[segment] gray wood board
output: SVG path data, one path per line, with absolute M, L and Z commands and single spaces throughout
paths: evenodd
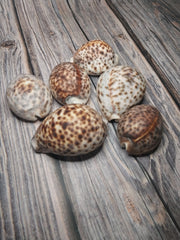
M 179 126 L 180 114 L 171 97 L 159 78 L 132 39 L 122 24 L 104 1 L 45 1 L 16 1 L 4 1 L 1 5 L 0 25 L 2 33 L 0 37 L 1 94 L 1 164 L 0 211 L 1 239 L 118 239 L 176 239 L 180 236 L 178 223 L 180 222 L 179 205 L 180 196 L 179 187 L 180 180 L 179 145 Z M 139 68 L 147 80 L 147 90 L 143 102 L 157 106 L 164 118 L 164 130 L 162 142 L 157 151 L 149 156 L 136 159 L 127 155 L 120 147 L 116 135 L 116 124 L 109 123 L 108 128 L 108 136 L 101 150 L 97 154 L 78 158 L 60 158 L 56 159 L 48 155 L 34 153 L 30 145 L 30 140 L 40 122 L 28 123 L 17 119 L 8 108 L 5 96 L 6 86 L 20 73 L 32 73 L 40 77 L 48 84 L 49 75 L 53 67 L 60 62 L 69 60 L 77 48 L 88 40 L 100 38 L 108 42 L 120 56 L 120 63 Z M 91 99 L 88 104 L 98 110 L 95 88 L 98 79 L 94 77 L 92 81 L 92 90 Z M 54 100 L 53 109 L 60 107 Z
M 119 0 L 115 1 L 111 1 L 107 0 L 107 4 L 111 7 L 126 29 L 138 46 L 143 54 L 151 65 L 155 70 L 163 83 L 174 99 L 180 107 L 180 99 L 179 95 L 180 91 L 180 65 L 179 61 L 180 55 L 180 2 L 176 0 L 154 1 L 145 0 L 135 1 L 131 0 L 123 1 Z
M 0 216 L 0 239 L 77 239 L 79 235 L 75 228 L 74 219 L 64 187 L 63 181 L 58 162 L 54 159 L 50 159 L 45 155 L 41 156 L 33 152 L 30 143 L 33 134 L 39 123 L 34 124 L 25 122 L 18 119 L 9 111 L 5 95 L 7 86 L 15 77 L 21 73 L 32 73 L 31 61 L 29 58 L 28 51 L 23 36 L 12 1 L 1 1 L 0 8 L 0 27 L 1 31 L 0 38 L 0 84 L 1 92 L 0 96 L 1 100 L 0 111 L 1 115 L 0 128 Z M 28 28 L 32 29 L 29 24 Z

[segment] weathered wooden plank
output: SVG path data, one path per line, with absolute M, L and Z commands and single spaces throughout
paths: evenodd
M 127 156 L 120 148 L 112 125 L 109 125 L 109 134 L 101 152 L 85 161 L 73 162 L 60 161 L 61 168 L 80 234 L 82 239 L 128 239 L 164 239 L 177 239 L 179 234 L 177 229 L 157 194 L 149 178 L 144 174 L 134 158 Z M 50 70 L 57 62 L 69 60 L 74 50 L 89 38 L 101 38 L 108 41 L 121 56 L 121 62 L 140 67 L 150 82 L 144 102 L 152 102 L 160 108 L 166 120 L 166 129 L 163 138 L 163 143 L 158 150 L 157 155 L 152 155 L 155 161 L 162 160 L 166 166 L 168 160 L 162 155 L 167 152 L 171 162 L 172 156 L 177 156 L 170 152 L 170 145 L 174 147 L 178 154 L 178 148 L 177 143 L 179 114 L 171 99 L 155 74 L 143 58 L 131 41 L 128 35 L 114 16 L 108 9 L 104 2 L 72 2 L 60 1 L 56 2 L 24 1 L 14 1 L 27 47 L 33 71 L 37 75 L 42 76 L 47 84 Z M 6 108 L 4 108 L 8 116 L 10 129 L 16 126 L 11 141 L 8 136 L 10 131 L 4 130 L 2 136 L 6 136 L 4 142 L 3 153 L 7 155 L 7 146 L 16 145 L 16 141 L 20 141 L 20 147 L 15 148 L 7 158 L 14 163 L 7 166 L 13 171 L 7 170 L 12 174 L 11 187 L 11 196 L 18 196 L 18 191 L 22 192 L 19 198 L 22 199 L 23 193 L 28 201 L 21 208 L 27 215 L 16 213 L 18 204 L 22 202 L 13 197 L 15 201 L 13 207 L 14 215 L 19 219 L 18 223 L 22 226 L 22 232 L 17 232 L 20 227 L 16 224 L 17 237 L 22 236 L 55 239 L 71 236 L 77 239 L 78 235 L 73 235 L 68 227 L 73 225 L 69 221 L 71 216 L 68 210 L 71 206 L 67 205 L 63 196 L 61 201 L 62 186 L 59 180 L 63 181 L 57 161 L 50 156 L 34 154 L 30 146 L 29 140 L 32 136 L 38 123 L 34 125 L 16 121 Z M 29 210 L 40 216 L 37 221 L 37 225 L 33 233 L 29 232 L 33 221 L 28 220 Z M 126 41 L 122 41 L 111 32 L 116 30 L 123 32 L 123 36 L 127 35 Z M 89 104 L 97 107 L 94 90 Z M 38 201 L 33 200 L 29 201 L 29 194 L 37 197 Z M 174 106 L 169 114 L 167 109 L 169 105 Z M 18 183 L 23 182 L 24 178 L 28 180 L 18 188 Z M 175 177 L 174 172 L 170 170 L 169 177 Z M 177 189 L 173 188 L 173 196 L 177 196 Z M 32 175 L 25 176 L 30 167 Z M 174 171 L 179 172 L 179 166 L 175 165 Z M 173 202 L 174 206 L 178 203 L 178 196 Z M 148 162 L 152 157 L 140 159 Z M 177 119 L 173 119 L 172 115 L 177 112 Z M 21 158 L 18 165 L 16 168 L 16 161 Z M 74 15 L 70 11 L 69 6 L 73 9 Z M 164 177 L 163 172 L 158 168 L 159 172 Z M 19 172 L 19 168 L 23 173 L 23 178 Z M 169 181 L 171 188 L 174 182 Z M 23 162 L 25 171 L 21 168 Z M 32 180 L 35 186 L 31 188 Z M 26 186 L 28 186 L 28 190 L 24 193 Z M 161 99 L 157 96 L 160 91 Z M 168 138 L 173 139 L 170 144 Z M 78 24 L 74 21 L 76 16 Z M 7 124 L 4 119 L 3 126 Z M 39 206 L 34 208 L 36 202 Z M 47 200 L 54 204 L 48 204 Z M 161 106 L 164 101 L 165 107 Z M 44 232 L 39 233 L 42 228 Z M 59 105 L 54 104 L 54 108 Z M 81 30 L 78 26 L 80 23 Z M 40 224 L 44 225 L 43 229 Z M 17 158 L 13 158 L 15 154 Z
M 60 161 L 60 165 L 62 169 L 66 185 L 75 215 L 80 235 L 84 239 L 125 239 L 128 237 L 130 239 L 176 239 L 179 235 L 177 228 L 174 224 L 157 194 L 151 182 L 141 170 L 135 159 L 127 156 L 120 148 L 112 125 L 109 125 L 109 135 L 103 147 L 102 151 L 88 160 L 76 162 Z M 119 54 L 121 63 L 136 66 L 140 69 L 149 81 L 147 90 L 147 94 L 144 101 L 153 103 L 159 107 L 165 117 L 168 116 L 168 126 L 172 129 L 171 136 L 177 136 L 174 130 L 178 124 L 179 118 L 179 114 L 172 100 L 164 88 L 156 75 L 152 70 L 131 40 L 127 33 L 119 22 L 108 8 L 104 1 L 98 2 L 86 2 L 68 1 L 48 2 L 44 3 L 32 1 L 26 3 L 15 1 L 15 3 L 26 43 L 28 47 L 33 68 L 36 74 L 43 76 L 43 80 L 47 82 L 50 70 L 56 63 L 68 60 L 75 49 L 88 39 L 101 38 L 108 41 Z M 167 113 L 167 104 L 174 106 L 172 110 L 173 114 L 177 113 L 177 119 L 172 119 L 171 115 Z M 89 104 L 97 107 L 94 90 Z M 165 164 L 168 162 L 162 153 L 162 144 L 158 151 Z M 156 98 L 159 92 L 162 94 L 161 99 Z M 164 108 L 162 105 L 163 101 L 167 103 Z M 164 142 L 168 143 L 164 134 Z M 69 11 L 73 9 L 73 14 Z M 33 14 L 33 19 L 29 18 Z M 48 161 L 53 161 L 50 157 Z M 81 30 L 85 31 L 83 35 Z M 30 24 L 31 28 L 27 29 Z M 177 189 L 175 193 L 177 197 Z M 173 144 L 176 144 L 175 139 Z M 166 151 L 166 146 L 163 151 Z
M 147 59 L 151 65 L 156 71 L 164 84 L 177 103 L 180 104 L 180 86 L 179 82 L 180 74 L 179 75 L 180 64 L 179 62 L 180 56 L 180 2 L 175 0 L 169 1 L 171 0 L 160 1 L 162 0 L 154 1 L 143 0 L 137 1 L 131 1 L 133 0 L 123 1 L 119 0 L 115 1 L 106 1 L 107 3 L 113 10 L 122 23 Z
M 147 158 L 151 165 L 159 161 L 159 168 L 151 170 L 155 176 L 157 171 L 165 181 L 161 181 L 161 183 L 156 183 L 156 179 L 154 177 L 154 184 L 158 186 L 163 186 L 164 190 L 160 192 L 167 205 L 172 211 L 177 223 L 179 222 L 179 214 L 180 210 L 177 206 L 177 202 L 180 196 L 178 188 L 179 180 L 179 140 L 179 120 L 174 119 L 173 115 L 177 115 L 178 110 L 169 97 L 167 92 L 162 85 L 157 76 L 147 64 L 145 65 L 142 61 L 135 46 L 132 46 L 129 42 L 128 34 L 125 32 L 123 32 L 123 28 L 115 21 L 113 17 L 110 18 L 111 15 L 106 11 L 107 9 L 104 4 L 100 4 L 96 2 L 96 4 L 84 3 L 79 2 L 78 7 L 74 1 L 69 1 L 73 12 L 75 17 L 77 21 L 80 25 L 88 39 L 100 38 L 104 39 L 108 39 L 110 44 L 113 44 L 112 38 L 108 38 L 109 36 L 104 36 L 106 32 L 111 33 L 114 38 L 113 40 L 117 44 L 113 48 L 118 47 L 118 52 L 120 52 L 121 57 L 120 62 L 123 63 L 134 65 L 141 70 L 148 80 L 149 84 L 147 91 L 148 93 L 143 101 L 146 103 L 153 103 L 159 108 L 167 122 L 165 123 L 164 138 L 166 142 L 166 147 L 160 148 L 162 152 L 161 151 L 160 155 L 158 151 L 153 155 Z M 160 169 L 160 164 L 162 161 L 165 168 L 169 169 L 164 172 Z M 172 169 L 168 166 L 175 161 L 177 165 Z M 116 37 L 120 31 L 120 40 Z M 98 31 L 92 31 L 92 29 L 97 29 L 98 25 Z M 83 13 L 87 17 L 83 19 Z M 171 152 L 172 147 L 175 151 Z M 168 186 L 167 188 L 166 181 L 168 181 Z M 112 24 L 109 27 L 109 21 Z M 168 110 L 171 105 L 171 111 Z M 171 189 L 169 193 L 168 192 L 169 187 Z M 121 53 L 125 53 L 123 57 Z M 176 111 L 172 113 L 172 109 Z M 167 204 L 170 200 L 171 204 Z M 150 162 L 152 158 L 154 161 Z M 167 104 L 167 98 L 169 102 Z M 173 181 L 169 180 L 173 178 Z M 172 197 L 172 192 L 174 193 Z
M 0 2 L 0 82 L 0 101 L 1 99 L 0 112 L 1 116 L 0 120 L 0 239 L 75 239 L 79 239 L 78 234 L 76 231 L 72 213 L 65 192 L 61 173 L 58 171 L 59 166 L 56 160 L 48 161 L 46 156 L 38 155 L 31 151 L 30 140 L 35 129 L 39 123 L 34 124 L 21 121 L 14 116 L 9 110 L 7 105 L 5 93 L 7 86 L 15 77 L 21 73 L 32 73 L 23 39 L 13 6 L 12 1 L 6 0 Z
M 174 194 L 173 198 L 170 192 L 168 195 L 168 188 L 165 187 L 167 193 L 165 202 L 168 203 L 172 198 L 173 203 L 170 207 L 176 217 L 177 222 L 178 224 L 180 215 L 179 216 L 180 209 L 175 208 L 177 204 L 176 201 L 180 198 L 180 193 L 177 187 L 179 183 L 179 175 L 180 171 L 179 158 L 179 140 L 180 135 L 179 130 L 179 122 L 178 118 L 179 112 L 177 108 L 171 99 L 168 93 L 157 76 L 152 70 L 136 47 L 130 40 L 128 34 L 121 25 L 108 10 L 106 4 L 101 1 L 101 3 L 91 4 L 79 3 L 78 9 L 74 1 L 70 1 L 75 17 L 88 38 L 91 39 L 95 37 L 98 38 L 108 39 L 112 46 L 114 44 L 114 48 L 118 48 L 117 52 L 119 52 L 120 58 L 120 63 L 134 65 L 141 71 L 148 81 L 147 93 L 144 100 L 144 103 L 151 103 L 158 107 L 158 108 L 164 117 L 165 123 L 164 132 L 163 147 L 159 148 L 160 154 L 157 150 L 155 154 L 147 158 L 151 164 L 163 162 L 165 168 L 169 169 L 167 179 L 175 179 L 174 181 L 168 180 Z M 97 25 L 97 20 L 101 31 L 98 31 L 98 35 L 93 36 L 93 30 Z M 153 170 L 155 175 L 158 170 L 164 180 L 166 178 L 167 174 L 159 169 Z M 108 36 L 104 36 L 107 31 L 112 34 L 113 40 Z M 86 18 L 83 19 L 82 15 L 85 11 Z M 89 29 L 88 22 L 92 21 Z M 117 38 L 119 34 L 122 38 Z M 158 185 L 156 181 L 154 178 L 154 182 Z M 99 13 L 98 17 L 95 13 Z M 173 117 L 177 115 L 177 119 Z M 154 159 L 151 163 L 150 159 Z M 174 151 L 171 151 L 172 147 Z

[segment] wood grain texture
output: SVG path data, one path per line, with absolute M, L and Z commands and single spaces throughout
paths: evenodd
M 179 208 L 180 192 L 180 165 L 179 130 L 180 114 L 175 103 L 156 74 L 119 20 L 108 6 L 104 0 L 82 1 L 49 0 L 45 1 L 36 0 L 24 1 L 14 0 L 12 5 L 10 1 L 1 3 L 2 21 L 0 21 L 2 34 L 0 53 L 2 57 L 0 61 L 2 79 L 1 80 L 1 122 L 1 148 L 0 227 L 0 239 L 7 239 L 116 239 L 176 239 L 180 238 L 179 224 L 180 220 Z M 18 120 L 9 110 L 5 98 L 5 91 L 8 83 L 18 74 L 22 72 L 30 72 L 41 77 L 47 85 L 51 69 L 60 62 L 69 60 L 77 48 L 87 41 L 96 38 L 100 38 L 107 41 L 120 56 L 120 63 L 133 66 L 141 70 L 147 81 L 147 91 L 143 102 L 152 104 L 158 107 L 164 118 L 164 129 L 162 142 L 157 151 L 149 156 L 136 159 L 127 155 L 120 147 L 116 135 L 116 124 L 109 123 L 108 128 L 108 136 L 102 148 L 98 153 L 83 157 L 71 158 L 55 157 L 43 154 L 35 154 L 30 145 L 30 140 L 40 122 L 32 124 Z M 92 80 L 92 89 L 91 98 L 88 104 L 98 110 L 95 88 L 97 81 L 95 76 Z M 58 103 L 54 101 L 53 109 L 60 107 Z M 8 34 L 13 34 L 8 39 Z
M 31 73 L 31 66 L 23 39 L 13 5 L 11 1 L 1 1 L 0 8 L 0 27 L 1 31 L 0 40 L 0 84 L 1 92 L 0 96 L 1 100 L 0 110 L 1 114 L 0 131 L 0 198 L 0 239 L 78 239 L 78 235 L 76 232 L 73 217 L 64 188 L 61 172 L 58 171 L 59 167 L 57 160 L 47 161 L 48 157 L 35 154 L 32 150 L 30 143 L 33 134 L 39 123 L 34 124 L 21 121 L 14 116 L 8 108 L 5 95 L 7 86 L 15 77 L 21 73 Z
M 150 166 L 152 165 L 159 164 L 159 168 L 151 170 L 156 177 L 158 173 L 164 180 L 168 173 L 168 178 L 173 178 L 175 181 L 168 182 L 169 186 L 166 186 L 164 181 L 158 182 L 156 178 L 152 179 L 151 180 L 158 190 L 161 189 L 160 193 L 167 207 L 168 205 L 173 213 L 172 217 L 178 227 L 179 219 L 179 209 L 176 201 L 180 196 L 178 188 L 179 180 L 179 145 L 178 141 L 179 137 L 179 124 L 173 116 L 179 114 L 178 110 L 169 97 L 171 104 L 167 107 L 168 92 L 164 88 L 161 82 L 146 61 L 144 61 L 143 57 L 136 47 L 130 39 L 127 33 L 118 21 L 115 20 L 114 15 L 112 15 L 103 1 L 94 3 L 79 3 L 77 8 L 75 1 L 69 1 L 71 8 L 76 20 L 84 32 L 88 39 L 100 38 L 105 39 L 112 45 L 115 43 L 114 49 L 118 48 L 117 52 L 120 54 L 120 63 L 134 65 L 145 75 L 149 83 L 147 91 L 148 93 L 143 101 L 146 103 L 150 103 L 156 105 L 163 115 L 165 120 L 164 139 L 169 139 L 166 143 L 166 148 L 159 148 L 159 153 L 157 150 L 154 157 L 153 155 L 147 158 Z M 178 174 L 174 173 L 174 169 L 169 168 L 169 163 L 171 160 L 175 164 Z M 98 22 L 99 31 L 94 33 L 91 30 L 96 28 Z M 121 39 L 114 37 L 118 36 L 120 31 Z M 169 154 L 172 148 L 174 149 L 173 154 Z M 167 123 L 166 119 L 170 120 L 171 124 Z M 161 167 L 162 162 L 164 166 L 162 171 Z M 174 115 L 170 110 L 175 110 Z M 85 14 L 86 18 L 85 18 L 80 14 Z M 144 163 L 143 158 L 141 158 L 141 162 Z M 145 169 L 148 173 L 149 168 Z M 112 141 L 112 145 L 114 145 L 114 141 Z M 169 187 L 172 191 L 168 191 Z M 170 200 L 172 204 L 168 204 Z M 168 167 L 166 171 L 163 170 Z M 107 35 L 111 33 L 111 36 Z M 118 156 L 120 154 L 118 150 Z M 174 193 L 172 198 L 172 192 Z
M 180 76 L 179 72 L 180 66 L 179 60 L 180 56 L 180 2 L 176 0 L 154 1 L 143 0 L 137 1 L 130 0 L 126 1 L 117 0 L 117 1 L 111 0 L 113 1 L 106 1 L 107 3 L 113 10 L 122 23 L 147 59 L 151 66 L 155 69 L 162 81 L 165 86 L 180 107 L 180 99 L 179 95 L 180 91 L 180 85 L 179 80 Z

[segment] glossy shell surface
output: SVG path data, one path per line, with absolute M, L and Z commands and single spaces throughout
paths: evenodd
M 89 77 L 85 71 L 76 64 L 68 62 L 59 64 L 52 70 L 49 81 L 52 94 L 57 101 L 63 105 L 68 104 L 86 104 L 89 99 L 90 95 L 90 81 Z
M 71 105 L 66 105 L 58 109 L 49 115 L 42 123 L 37 130 L 32 140 L 32 145 L 36 152 L 49 153 L 65 156 L 73 156 L 85 154 L 93 151 L 97 148 L 102 145 L 106 135 L 106 126 L 101 117 L 95 110 L 90 107 L 86 105 L 80 104 L 69 104 Z
M 51 93 L 49 89 L 44 83 L 43 81 L 37 78 L 33 75 L 21 75 L 16 78 L 14 82 L 10 83 L 8 87 L 6 92 L 7 100 L 9 107 L 12 111 L 14 114 L 23 119 L 29 121 L 35 121 L 38 119 L 44 118 L 49 112 L 51 108 L 52 104 L 52 97 Z
M 97 92 L 98 102 L 102 112 L 105 117 L 108 121 L 114 120 L 118 120 L 121 114 L 125 112 L 130 107 L 140 102 L 145 94 L 146 84 L 145 78 L 138 72 L 134 69 L 128 66 L 115 66 L 105 72 L 99 77 L 97 87 Z
M 139 156 L 149 153 L 156 149 L 160 142 L 162 137 L 162 128 L 163 124 L 162 117 L 159 111 L 154 107 L 149 105 L 145 105 L 141 104 L 143 105 L 138 105 L 133 107 L 123 114 L 122 115 L 119 121 L 117 129 L 117 133 L 120 141 L 121 146 L 125 148 L 130 155 L 134 155 Z
M 92 75 L 98 75 L 105 71 L 111 67 L 117 65 L 118 63 L 118 58 L 117 54 L 115 54 L 112 48 L 105 42 L 101 40 L 92 40 L 81 46 L 76 52 L 73 57 L 73 62 L 77 64 L 81 67 L 86 70 L 87 74 Z

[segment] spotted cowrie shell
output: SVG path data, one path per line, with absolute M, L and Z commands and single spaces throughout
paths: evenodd
M 97 85 L 97 96 L 99 105 L 103 115 L 109 121 L 114 120 L 118 120 L 121 114 L 125 112 L 127 109 L 141 101 L 145 93 L 146 83 L 145 79 L 142 74 L 138 72 L 134 69 L 128 66 L 115 66 L 106 71 L 99 77 Z
M 86 154 L 93 151 L 102 145 L 104 140 L 106 136 L 106 126 L 98 112 L 87 105 L 81 104 L 68 104 L 70 105 L 65 105 L 55 111 L 48 116 L 46 118 L 39 127 L 36 132 L 32 140 L 32 146 L 36 152 L 47 153 L 52 153 L 57 155 L 66 156 L 75 156 L 79 155 Z
M 28 74 L 23 74 L 19 76 L 16 79 L 8 85 L 6 93 L 8 105 L 9 107 L 16 116 L 25 120 L 30 121 L 35 121 L 42 118 L 46 117 L 50 111 L 52 104 L 52 97 L 51 93 L 49 89 L 44 83 L 44 82 L 36 77 L 36 76 Z
M 111 67 L 117 65 L 118 63 L 118 58 L 117 54 L 115 54 L 112 48 L 105 42 L 101 40 L 91 40 L 80 47 L 75 53 L 73 57 L 73 62 L 77 64 L 81 67 L 86 70 L 87 74 L 92 75 L 99 75 Z
M 143 105 L 138 105 L 134 106 L 121 115 L 118 123 L 117 130 L 117 134 L 122 148 L 125 148 L 127 152 L 131 155 L 139 156 L 147 154 L 152 152 L 156 149 L 160 142 L 162 137 L 162 132 L 163 122 L 162 117 L 158 109 L 153 106 L 147 105 L 141 104 Z
M 76 64 L 75 63 L 67 62 L 63 62 L 65 63 L 58 64 L 52 71 L 50 75 L 49 82 L 50 88 L 53 96 L 59 103 L 63 105 L 68 104 L 85 104 L 88 102 L 90 95 L 90 87 L 91 89 L 90 81 L 89 77 L 85 71 Z

